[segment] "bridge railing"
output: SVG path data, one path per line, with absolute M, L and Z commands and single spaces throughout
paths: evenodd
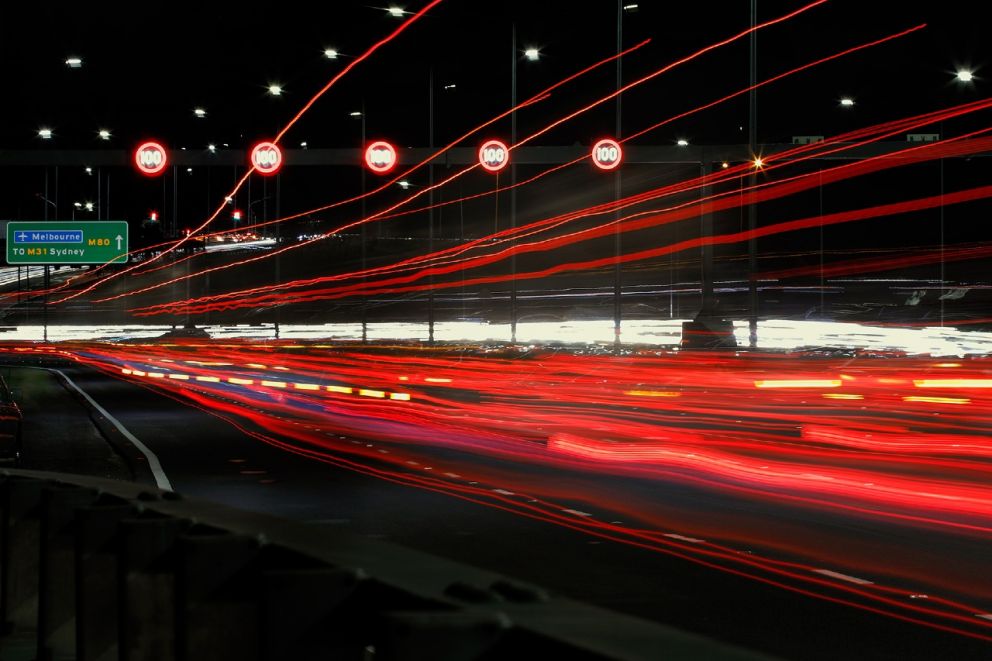
M 61 474 L 0 470 L 0 649 L 21 649 L 24 658 L 146 661 L 192 660 L 427 659 L 753 659 L 759 656 L 656 624 L 552 595 L 539 587 L 328 526 L 317 527 L 186 498 L 138 484 Z

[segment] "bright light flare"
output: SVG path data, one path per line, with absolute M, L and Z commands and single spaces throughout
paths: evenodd
M 963 379 L 917 379 L 913 381 L 915 387 L 920 388 L 958 388 L 962 389 L 983 388 L 992 388 L 992 379 Z
M 951 404 L 962 405 L 969 404 L 971 400 L 967 398 L 934 397 L 928 396 L 904 396 L 902 399 L 907 402 L 929 403 L 944 404 Z
M 836 388 L 841 386 L 843 382 L 841 379 L 780 379 L 776 380 L 758 380 L 754 381 L 754 387 L 761 389 L 794 388 Z
M 960 69 L 956 71 L 955 77 L 957 81 L 965 83 L 969 83 L 974 80 L 974 76 L 972 71 L 968 69 Z

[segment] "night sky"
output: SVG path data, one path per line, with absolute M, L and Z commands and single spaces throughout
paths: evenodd
M 0 149 L 132 149 L 142 139 L 154 136 L 174 148 L 203 152 L 208 144 L 243 149 L 276 133 L 305 102 L 351 59 L 400 24 L 384 7 L 355 2 L 179 3 L 94 4 L 90 3 L 4 4 L 0 12 L 0 52 L 7 76 Z M 283 140 L 287 147 L 358 147 L 361 124 L 348 114 L 365 106 L 367 137 L 391 139 L 401 146 L 425 146 L 428 140 L 429 98 L 433 79 L 435 143 L 442 143 L 510 107 L 512 63 L 517 58 L 517 96 L 521 99 L 616 51 L 618 4 L 611 1 L 484 2 L 448 0 L 353 71 L 321 99 Z M 762 30 L 758 35 L 757 76 L 759 80 L 855 45 L 928 22 L 927 29 L 825 65 L 761 90 L 758 95 L 758 142 L 788 142 L 793 135 L 827 135 L 981 98 L 989 55 L 973 2 L 873 2 L 832 0 L 784 24 Z M 652 42 L 623 60 L 622 77 L 626 83 L 749 26 L 749 1 L 679 3 L 642 0 L 635 11 L 622 11 L 625 47 L 649 38 Z M 655 79 L 622 96 L 622 134 L 628 134 L 748 85 L 748 42 L 745 38 Z M 697 145 L 747 142 L 747 100 L 745 96 L 640 137 L 635 143 L 669 145 L 682 137 Z M 517 114 L 521 136 L 615 90 L 616 69 L 613 63 L 560 90 L 550 98 Z M 118 171 L 112 216 L 135 220 L 169 203 L 162 184 Z M 282 211 L 303 209 L 355 191 L 358 168 L 307 183 L 303 173 L 284 191 Z M 611 102 L 543 135 L 534 145 L 586 145 L 614 132 L 616 105 Z M 38 217 L 43 207 L 36 198 L 43 186 L 40 172 L 6 171 L 9 189 L 0 202 L 0 217 Z M 233 175 L 213 172 L 213 180 L 184 189 L 178 214 L 190 222 L 220 201 Z M 62 168 L 59 216 L 73 199 L 91 195 L 92 177 Z M 781 16 L 804 3 L 758 0 L 758 21 Z M 962 85 L 953 78 L 959 66 L 973 69 L 975 82 Z M 532 45 L 541 49 L 538 63 L 522 59 L 521 50 Z M 278 98 L 266 93 L 268 84 L 280 83 L 286 91 Z M 971 124 L 933 127 L 949 136 Z M 509 122 L 505 120 L 490 132 L 508 138 Z M 36 134 L 41 127 L 53 129 L 53 140 L 41 140 Z M 324 57 L 324 48 L 336 48 L 342 55 L 334 61 Z M 65 66 L 70 55 L 84 60 L 81 69 Z M 98 139 L 99 129 L 112 131 L 109 142 Z M 853 108 L 839 105 L 845 95 L 855 100 Z M 204 119 L 193 116 L 196 106 L 207 110 Z M 518 51 L 511 49 L 515 29 Z M 409 3 L 407 12 L 424 5 Z
M 149 134 L 191 149 L 213 142 L 239 146 L 271 134 L 347 61 L 400 23 L 382 8 L 354 2 L 290 2 L 259 5 L 223 3 L 46 3 L 28 10 L 25 4 L 5 3 L 0 20 L 0 52 L 7 76 L 0 148 L 49 147 L 35 136 L 40 126 L 53 128 L 57 148 L 107 147 L 96 136 L 101 127 L 113 131 L 112 146 L 127 146 Z M 290 144 L 304 139 L 312 146 L 351 146 L 355 128 L 346 115 L 365 101 L 370 129 L 409 144 L 425 144 L 428 78 L 432 69 L 437 85 L 457 84 L 436 99 L 439 134 L 475 124 L 506 108 L 510 97 L 511 31 L 515 24 L 520 48 L 533 45 L 542 49 L 539 63 L 520 62 L 517 86 L 521 97 L 615 51 L 617 3 L 604 0 L 485 3 L 466 0 L 448 0 L 336 86 L 286 140 Z M 758 79 L 852 45 L 924 22 L 930 26 L 923 32 L 853 56 L 762 91 L 759 106 L 759 139 L 778 141 L 796 132 L 829 134 L 855 123 L 869 123 L 978 96 L 988 55 L 973 2 L 870 2 L 833 0 L 788 23 L 762 31 L 758 38 Z M 645 0 L 623 20 L 625 46 L 650 37 L 652 43 L 623 62 L 625 82 L 749 25 L 749 2 L 674 3 Z M 746 38 L 647 84 L 624 98 L 624 124 L 631 129 L 743 86 L 749 77 Z M 645 143 L 668 143 L 684 135 L 697 143 L 740 142 L 739 126 L 746 123 L 746 102 L 741 101 L 646 137 Z M 609 66 L 603 74 L 586 78 L 520 118 L 537 124 L 608 92 L 616 74 Z M 546 136 L 547 145 L 588 141 L 588 131 L 611 127 L 611 108 Z M 758 1 L 759 20 L 775 17 L 803 3 Z M 979 79 L 968 90 L 951 83 L 956 66 L 973 66 Z M 282 83 L 286 93 L 278 99 L 265 94 L 269 82 Z M 841 109 L 837 100 L 847 94 L 855 99 L 855 108 Z M 70 55 L 84 59 L 80 70 L 64 65 Z M 337 61 L 323 58 L 326 46 L 343 53 Z M 197 120 L 192 108 L 204 107 L 208 117 Z

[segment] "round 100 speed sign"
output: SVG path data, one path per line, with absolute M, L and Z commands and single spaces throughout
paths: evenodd
M 378 174 L 383 174 L 389 172 L 397 164 L 397 157 L 395 148 L 389 143 L 384 141 L 376 141 L 369 145 L 365 152 L 365 161 L 368 168 Z
M 167 152 L 164 146 L 157 142 L 153 141 L 147 141 L 142 144 L 135 150 L 134 159 L 135 164 L 139 171 L 146 175 L 153 176 L 160 174 L 166 168 L 168 160 Z
M 260 142 L 252 149 L 250 158 L 251 164 L 259 174 L 266 175 L 271 175 L 276 173 L 280 168 L 283 160 L 281 149 L 275 144 L 271 142 Z
M 482 167 L 490 172 L 497 172 L 503 169 L 509 162 L 509 151 L 507 147 L 503 142 L 494 139 L 486 142 L 479 148 L 479 162 Z
M 620 164 L 622 160 L 622 150 L 620 145 L 617 141 L 610 139 L 603 139 L 596 143 L 593 147 L 591 154 L 592 162 L 599 168 L 605 170 L 611 170 L 617 168 Z

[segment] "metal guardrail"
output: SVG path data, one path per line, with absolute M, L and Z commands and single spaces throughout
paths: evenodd
M 670 628 L 547 594 L 544 590 L 494 574 L 329 527 L 316 527 L 185 498 L 139 484 L 61 474 L 9 470 L 0 472 L 0 647 L 20 641 L 26 658 L 130 661 L 308 659 L 464 660 L 473 659 L 749 659 L 766 658 Z

